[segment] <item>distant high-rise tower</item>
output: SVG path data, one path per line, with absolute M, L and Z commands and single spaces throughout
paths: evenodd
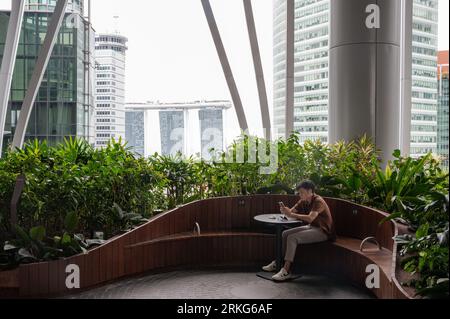
M 413 17 L 412 70 L 412 115 L 411 138 L 411 156 L 416 157 L 423 155 L 429 152 L 437 153 L 437 102 L 438 104 L 437 89 L 438 83 L 436 71 L 437 67 L 438 29 L 438 0 L 414 0 L 413 11 Z
M 294 68 L 295 78 L 294 101 L 294 130 L 300 132 L 302 142 L 308 139 L 319 139 L 324 142 L 328 142 L 328 70 L 329 64 L 328 60 L 329 40 L 329 0 L 295 0 L 295 63 Z M 283 137 L 285 133 L 286 80 L 286 0 L 275 0 L 274 5 L 274 123 L 278 137 Z
M 329 70 L 329 31 L 330 0 L 295 0 L 295 50 L 294 71 L 295 77 L 294 100 L 294 130 L 301 133 L 301 142 L 310 139 L 319 139 L 324 142 L 328 142 Z M 411 155 L 419 156 L 429 152 L 436 152 L 437 144 L 437 78 L 436 74 L 437 60 L 437 40 L 438 0 L 414 0 L 413 9 L 413 36 L 412 49 L 413 53 L 412 78 L 412 108 Z M 274 0 L 274 125 L 280 137 L 284 137 L 285 129 L 286 83 L 286 0 Z
M 439 98 L 438 109 L 438 132 L 437 149 L 438 155 L 440 155 L 442 159 L 442 167 L 448 171 L 449 169 L 449 50 L 439 52 L 438 61 L 438 94 Z
M 126 54 L 127 48 L 126 44 L 128 40 L 126 37 L 116 34 L 98 34 L 95 38 L 95 56 L 96 64 L 95 87 L 95 147 L 101 147 L 106 145 L 111 138 L 125 140 L 125 76 Z
M 93 133 L 91 125 L 91 118 L 93 114 L 93 97 L 92 93 L 94 33 L 90 23 L 83 16 L 83 0 L 69 0 L 64 19 L 38 93 L 29 120 L 25 140 L 35 139 L 46 140 L 51 146 L 61 142 L 68 136 L 84 138 L 92 142 L 93 138 Z M 56 0 L 27 0 L 25 7 L 25 11 L 12 82 L 5 128 L 6 132 L 3 145 L 4 149 L 11 143 L 15 132 L 21 108 L 38 55 L 46 34 L 51 16 L 56 4 Z M 0 63 L 3 55 L 3 48 L 5 44 L 10 12 L 6 11 L 0 11 Z

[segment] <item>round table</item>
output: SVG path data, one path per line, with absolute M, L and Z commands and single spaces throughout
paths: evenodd
M 297 219 L 285 217 L 284 215 L 278 214 L 264 214 L 262 215 L 258 215 L 254 217 L 255 222 L 256 221 L 275 228 L 276 232 L 276 249 L 275 253 L 276 257 L 276 265 L 277 273 L 281 269 L 283 260 L 282 251 L 282 233 L 284 228 L 287 227 L 289 228 L 298 227 L 306 224 L 304 222 Z

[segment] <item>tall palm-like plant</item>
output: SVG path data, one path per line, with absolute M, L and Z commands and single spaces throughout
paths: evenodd
M 365 181 L 370 186 L 368 194 L 371 204 L 393 214 L 391 218 L 401 217 L 408 221 L 413 227 L 417 227 L 423 221 L 422 219 L 425 215 L 423 209 L 431 200 L 441 198 L 446 195 L 442 189 L 442 184 L 448 183 L 448 174 L 443 174 L 439 167 L 439 163 L 434 160 L 431 154 L 426 155 L 419 159 L 407 158 L 402 158 L 398 150 L 393 154 L 396 159 L 388 164 L 384 171 L 376 165 L 376 175 L 371 184 L 369 180 Z

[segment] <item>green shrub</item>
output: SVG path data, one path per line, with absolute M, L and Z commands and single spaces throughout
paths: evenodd
M 69 139 L 57 147 L 48 147 L 46 142 L 31 141 L 23 149 L 8 153 L 0 161 L 0 243 L 8 241 L 6 245 L 0 245 L 0 265 L 56 258 L 82 252 L 97 241 L 85 238 L 93 238 L 95 232 L 100 231 L 108 238 L 128 230 L 145 221 L 157 210 L 169 209 L 192 201 L 211 197 L 274 193 L 292 194 L 297 184 L 304 179 L 312 179 L 317 185 L 318 193 L 325 196 L 338 197 L 381 209 L 391 214 L 388 219 L 397 219 L 408 224 L 416 234 L 415 238 L 397 237 L 403 253 L 407 258 L 403 265 L 406 270 L 420 275 L 418 279 L 410 283 L 424 296 L 439 296 L 448 284 L 448 239 L 446 247 L 440 239 L 446 233 L 448 238 L 448 174 L 439 169 L 440 163 L 430 155 L 417 159 L 402 157 L 399 151 L 394 152 L 394 159 L 382 170 L 378 151 L 370 139 L 364 137 L 351 143 L 341 142 L 329 145 L 316 140 L 300 143 L 300 134 L 293 134 L 288 140 L 267 141 L 256 137 L 242 135 L 233 142 L 225 152 L 213 152 L 213 162 L 190 157 L 154 155 L 147 159 L 136 158 L 131 149 L 119 142 L 111 141 L 105 149 L 95 150 L 85 140 Z M 13 228 L 9 223 L 9 206 L 16 179 L 21 174 L 26 176 L 26 184 L 18 209 L 18 227 Z M 274 147 L 278 149 L 278 162 L 276 171 L 269 174 L 261 174 L 260 169 L 268 164 L 260 162 L 260 149 L 251 146 L 263 146 L 268 150 Z M 75 221 L 73 229 L 67 230 L 68 216 Z M 243 154 L 242 158 L 236 158 L 237 154 Z M 15 233 L 15 242 L 11 237 Z

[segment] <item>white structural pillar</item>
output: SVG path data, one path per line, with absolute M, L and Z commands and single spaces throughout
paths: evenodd
M 13 74 L 16 58 L 24 12 L 25 0 L 11 0 L 11 11 L 4 50 L 1 67 L 0 68 L 0 159 L 2 155 L 3 140 L 5 131 L 6 116 Z
M 295 51 L 294 41 L 295 43 L 295 0 L 286 0 L 286 16 L 287 14 L 286 22 L 287 20 L 286 27 L 286 97 L 285 120 L 285 138 L 288 139 L 294 130 L 294 95 L 295 81 L 294 74 L 295 54 L 294 49 Z
M 252 53 L 256 79 L 259 97 L 262 120 L 263 128 L 266 140 L 271 140 L 271 130 L 270 115 L 269 111 L 267 94 L 264 75 L 261 58 L 256 29 L 252 6 L 251 0 L 243 0 L 247 24 L 248 31 Z
M 410 154 L 411 136 L 411 122 L 412 116 L 411 112 L 412 106 L 412 33 L 413 25 L 412 27 L 413 13 L 413 0 L 402 0 L 402 30 L 401 34 L 402 38 L 401 47 L 401 119 L 399 127 L 400 131 L 400 148 L 402 155 L 406 156 Z
M 13 149 L 18 148 L 22 148 L 24 141 L 26 131 L 35 100 L 36 96 L 38 92 L 51 55 L 53 48 L 58 36 L 60 28 L 62 24 L 68 2 L 68 0 L 58 0 L 50 21 L 44 42 L 39 53 L 31 79 L 22 105 L 13 141 Z
M 216 48 L 229 89 L 233 102 L 240 127 L 241 131 L 248 131 L 248 126 L 245 114 L 242 103 L 234 78 L 228 59 L 217 25 L 209 0 L 201 0 L 203 8 L 210 30 Z
M 400 127 L 402 113 L 400 96 L 401 92 L 401 76 L 400 71 L 401 51 L 401 1 L 383 0 L 331 0 L 330 43 L 330 86 L 329 131 L 331 143 L 341 140 L 350 141 L 358 138 L 365 134 L 373 138 L 376 145 L 382 152 L 382 160 L 385 165 L 391 157 L 394 150 L 399 149 L 401 140 Z

